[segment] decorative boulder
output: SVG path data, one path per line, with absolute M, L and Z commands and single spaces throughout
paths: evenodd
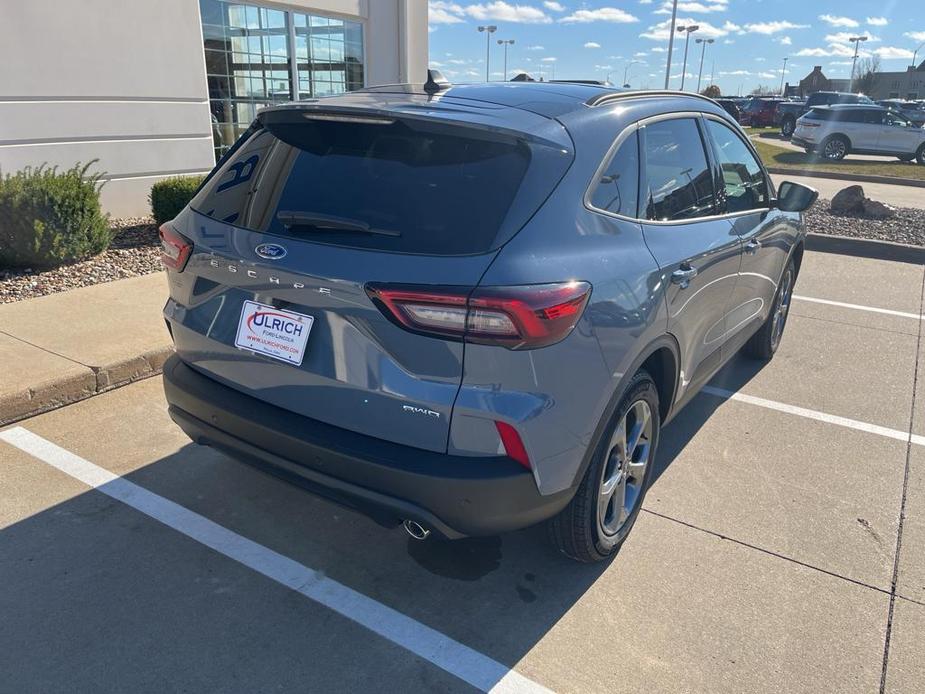
M 835 214 L 863 214 L 865 211 L 865 197 L 863 187 L 859 185 L 852 185 L 841 190 L 834 196 L 831 202 L 830 211 Z
M 890 206 L 881 202 L 868 199 L 863 200 L 863 209 L 866 216 L 877 220 L 890 219 L 896 215 L 896 210 Z

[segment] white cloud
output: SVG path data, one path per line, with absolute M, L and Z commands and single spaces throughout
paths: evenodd
M 601 71 L 610 71 L 614 69 L 612 65 L 607 64 L 605 65 L 594 65 L 594 69 Z
M 502 0 L 492 2 L 472 4 L 465 7 L 466 14 L 479 21 L 491 20 L 518 23 L 532 23 L 536 24 L 549 23 L 553 20 L 541 10 L 532 6 L 511 4 Z
M 637 58 L 645 57 L 649 54 L 645 51 L 641 51 L 633 54 L 633 58 Z
M 837 32 L 839 33 L 827 35 L 824 40 L 828 43 L 850 43 L 850 39 L 857 35 L 846 32 Z M 878 42 L 882 41 L 879 37 L 868 33 L 862 35 L 867 37 L 867 43 Z
M 788 36 L 784 36 L 779 39 L 779 42 L 781 45 L 788 46 L 792 45 L 792 39 Z
M 541 45 L 532 45 L 526 47 L 527 52 L 528 51 L 544 51 L 545 47 Z
M 545 57 L 541 59 L 541 62 L 548 63 L 553 63 L 557 61 L 557 57 Z
M 588 48 L 592 49 L 601 48 L 601 44 L 597 43 L 598 42 L 589 41 L 584 44 L 584 48 Z
M 701 13 L 723 12 L 728 10 L 728 4 L 727 0 L 708 0 L 705 2 L 700 2 L 695 0 L 679 1 L 677 8 L 678 12 Z M 673 5 L 672 0 L 666 0 L 659 9 L 654 12 L 654 14 L 671 14 L 673 10 Z
M 859 26 L 859 22 L 853 19 L 847 17 L 830 15 L 831 14 L 824 14 L 819 16 L 819 19 L 833 26 L 837 27 L 854 28 Z
M 915 31 L 911 32 L 905 32 L 903 35 L 914 40 L 915 41 L 925 41 L 925 31 Z
M 897 47 L 885 46 L 874 50 L 873 53 L 886 60 L 895 59 L 903 59 L 908 60 L 913 58 L 913 51 Z
M 667 53 L 667 49 L 666 48 L 657 46 L 650 49 L 651 54 L 652 53 Z
M 707 22 L 694 20 L 689 18 L 683 19 L 677 19 L 677 26 L 682 26 L 692 24 L 698 24 L 700 28 L 696 33 L 696 37 L 711 38 L 718 38 L 723 37 L 729 34 L 730 30 L 725 27 L 721 28 L 713 26 Z M 670 36 L 670 30 L 671 20 L 669 19 L 649 27 L 647 30 L 639 35 L 640 37 L 656 41 L 667 41 Z
M 564 23 L 589 23 L 598 21 L 616 23 L 631 23 L 639 21 L 638 18 L 620 9 L 611 7 L 605 7 L 593 10 L 588 10 L 584 9 L 576 11 L 559 20 Z
M 543 4 L 548 10 L 558 12 L 564 12 L 566 9 L 561 3 L 550 0 L 546 0 Z
M 653 3 L 655 1 L 653 0 L 639 0 L 639 4 L 644 5 L 648 5 Z
M 771 35 L 782 31 L 796 29 L 802 29 L 809 28 L 809 25 L 804 25 L 794 24 L 788 21 L 770 21 L 772 22 L 749 23 L 744 26 L 745 31 L 752 33 L 757 33 L 767 35 Z
M 866 17 L 866 23 L 871 26 L 885 26 L 889 23 L 887 19 L 883 17 Z
M 846 57 L 851 58 L 854 54 L 854 47 L 849 45 L 840 43 L 832 43 L 826 48 L 809 48 L 798 51 L 795 55 L 799 56 L 818 57 Z M 858 53 L 859 57 L 868 57 L 872 54 L 867 51 L 861 50 Z
M 465 12 L 459 4 L 440 0 L 431 0 L 429 4 L 429 24 L 450 24 L 463 22 L 465 20 L 460 16 Z
M 746 70 L 740 69 L 733 71 L 721 71 L 717 74 L 724 76 L 750 76 L 754 73 Z

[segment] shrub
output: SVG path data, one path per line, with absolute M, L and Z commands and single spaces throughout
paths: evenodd
M 153 216 L 158 226 L 176 217 L 190 201 L 203 180 L 205 176 L 177 176 L 159 180 L 153 186 L 149 198 Z
M 0 267 L 25 267 L 44 269 L 79 260 L 101 252 L 108 247 L 113 235 L 109 227 L 108 216 L 103 214 L 100 207 L 99 192 L 101 187 L 100 174 L 87 175 L 87 169 L 96 162 L 92 161 L 83 166 L 79 164 L 63 172 L 43 165 L 0 177 Z

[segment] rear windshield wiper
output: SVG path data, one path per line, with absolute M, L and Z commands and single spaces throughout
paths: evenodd
M 287 211 L 279 211 L 276 216 L 279 221 L 288 229 L 295 227 L 308 228 L 323 231 L 353 232 L 398 237 L 402 234 L 397 231 L 376 228 L 363 221 L 330 215 Z

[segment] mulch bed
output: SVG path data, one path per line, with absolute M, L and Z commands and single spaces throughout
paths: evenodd
M 7 303 L 115 280 L 139 276 L 162 270 L 157 229 L 151 218 L 131 218 L 112 221 L 112 227 L 117 233 L 109 249 L 89 259 L 42 272 L 35 272 L 28 268 L 0 269 L 0 303 Z

